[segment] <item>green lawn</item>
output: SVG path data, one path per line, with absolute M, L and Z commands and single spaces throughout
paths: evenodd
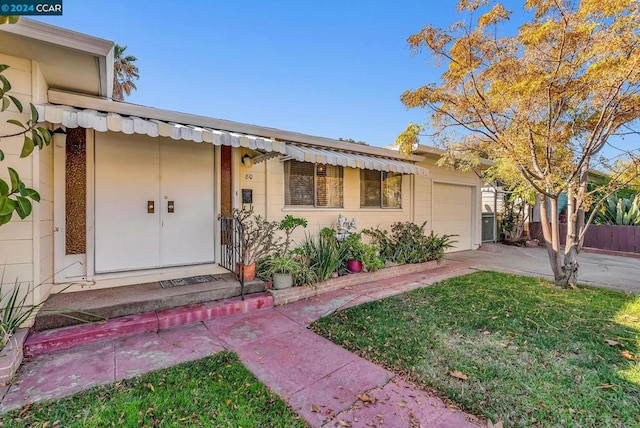
M 32 427 L 109 427 L 113 426 L 136 427 L 142 426 L 147 427 L 301 427 L 305 425 L 282 400 L 266 389 L 238 360 L 235 354 L 226 351 L 204 359 L 183 364 L 112 385 L 100 387 L 63 399 L 34 405 L 19 411 L 11 412 L 0 417 L 0 427 Z
M 321 319 L 312 326 L 315 331 L 344 347 L 449 398 L 466 410 L 496 421 L 503 420 L 506 426 L 640 426 L 640 362 L 632 359 L 640 357 L 640 296 L 589 288 L 572 291 L 557 288 L 550 283 L 537 279 L 489 272 L 480 272 L 446 281 L 430 287 L 352 308 Z

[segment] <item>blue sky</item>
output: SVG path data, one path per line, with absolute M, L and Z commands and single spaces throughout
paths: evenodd
M 399 98 L 403 91 L 437 81 L 441 73 L 425 55 L 412 57 L 406 41 L 408 36 L 420 31 L 427 23 L 445 27 L 461 17 L 455 13 L 455 1 L 395 0 L 279 0 L 275 1 L 239 0 L 180 1 L 82 0 L 64 0 L 63 16 L 34 18 L 44 22 L 107 39 L 128 47 L 127 53 L 137 56 L 141 78 L 137 83 L 138 89 L 126 101 L 144 105 L 333 138 L 352 138 L 376 146 L 391 145 L 409 122 L 425 123 L 427 111 L 405 109 Z M 510 0 L 505 3 L 515 12 L 512 19 L 514 27 L 523 16 L 522 1 Z M 628 146 L 634 138 L 616 144 Z M 433 144 L 426 136 L 421 143 Z
M 447 5 L 428 1 L 404 1 L 378 0 L 374 2 L 361 0 L 323 1 L 290 0 L 268 1 L 176 1 L 64 0 L 63 16 L 34 18 L 44 22 L 114 41 L 128 46 L 127 53 L 137 56 L 141 77 L 137 83 L 138 89 L 126 101 L 162 108 L 334 138 L 351 138 L 379 146 L 391 144 L 409 122 L 424 122 L 425 114 L 421 111 L 407 111 L 398 98 L 403 91 L 436 80 L 438 75 L 430 65 L 425 65 L 425 58 L 412 58 L 405 39 L 429 22 L 444 25 L 453 20 L 453 2 Z

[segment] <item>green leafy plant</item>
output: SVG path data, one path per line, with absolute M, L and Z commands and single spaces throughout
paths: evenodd
M 316 240 L 307 234 L 301 246 L 295 249 L 296 254 L 300 255 L 307 263 L 317 280 L 324 281 L 328 279 L 333 273 L 338 271 L 346 258 L 346 249 L 338 243 L 333 234 L 333 230 L 329 228 L 323 228 L 319 236 Z
M 283 252 L 288 252 L 291 241 L 291 236 L 293 232 L 296 228 L 301 226 L 306 229 L 307 225 L 307 220 L 303 218 L 294 217 L 291 215 L 286 215 L 280 222 L 277 228 L 285 232 L 285 237 L 284 247 Z
M 10 338 L 20 326 L 32 316 L 45 303 L 33 304 L 28 304 L 29 297 L 32 293 L 35 287 L 26 287 L 26 291 L 17 280 L 14 284 L 10 284 L 9 290 L 0 292 L 0 336 L 1 334 L 0 350 L 3 349 Z
M 598 211 L 594 219 L 594 224 L 619 225 L 623 225 L 640 226 L 640 193 L 632 199 L 620 198 L 611 195 L 602 205 Z
M 371 237 L 373 243 L 377 245 L 380 249 L 380 255 L 382 259 L 401 264 L 414 263 L 420 263 L 432 260 L 441 260 L 446 249 L 451 248 L 456 241 L 451 239 L 454 235 L 437 235 L 432 232 L 427 236 L 425 232 L 426 221 L 420 225 L 410 222 L 397 222 L 391 225 L 391 232 L 377 228 L 368 229 L 363 231 L 366 234 Z
M 346 259 L 351 260 L 361 261 L 364 268 L 368 271 L 374 271 L 384 267 L 385 263 L 383 259 L 379 255 L 379 247 L 375 244 L 368 244 L 362 241 L 362 235 L 354 233 L 347 236 L 340 246 L 344 247 L 346 255 Z
M 286 254 L 279 253 L 269 257 L 265 263 L 266 267 L 266 273 L 271 281 L 273 274 L 288 274 L 293 277 L 294 285 L 308 285 L 316 282 L 315 277 L 311 271 L 311 269 L 305 258 L 295 254 L 295 253 L 290 252 Z
M 23 220 L 32 213 L 32 201 L 39 202 L 41 197 L 36 190 L 27 187 L 20 177 L 17 171 L 12 168 L 8 168 L 10 182 L 0 179 L 0 227 L 10 221 L 14 212 Z M 15 119 L 7 119 L 7 123 L 17 126 L 20 130 L 11 134 L 0 135 L 0 139 L 24 135 L 23 145 L 20 156 L 21 158 L 28 157 L 36 147 L 40 149 L 51 143 L 51 134 L 46 128 L 38 126 L 39 118 L 38 112 L 33 104 L 29 104 L 30 108 L 30 119 L 25 123 Z M 22 103 L 15 97 L 9 94 L 12 87 L 10 82 L 2 73 L 10 66 L 0 63 L 0 112 L 4 112 L 13 104 L 20 114 L 24 111 Z M 5 158 L 4 152 L 0 149 L 0 162 Z

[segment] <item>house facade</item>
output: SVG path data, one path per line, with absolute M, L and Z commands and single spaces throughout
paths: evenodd
M 13 84 L 12 94 L 23 102 L 36 104 L 42 124 L 54 132 L 52 144 L 26 158 L 19 158 L 22 137 L 3 138 L 1 143 L 6 155 L 0 175 L 10 166 L 19 171 L 24 182 L 40 191 L 41 201 L 26 220 L 14 219 L 0 229 L 0 262 L 4 267 L 4 283 L 39 284 L 32 296 L 36 303 L 70 282 L 75 284 L 65 291 L 110 287 L 226 271 L 220 265 L 222 258 L 220 219 L 236 208 L 249 207 L 269 220 L 278 220 L 289 214 L 307 219 L 309 234 L 336 223 L 339 214 L 356 221 L 358 230 L 376 226 L 387 228 L 396 221 L 427 222 L 427 231 L 458 235 L 455 250 L 477 249 L 481 241 L 481 181 L 475 173 L 450 170 L 437 166 L 438 152 L 422 146 L 408 159 L 396 151 L 269 128 L 119 102 L 112 101 L 113 43 L 22 18 L 17 24 L 0 26 L 0 63 L 11 66 L 4 74 Z M 0 135 L 16 132 L 14 126 L 6 123 L 7 118 L 29 119 L 12 109 L 0 114 Z M 305 232 L 300 230 L 294 239 L 301 239 Z

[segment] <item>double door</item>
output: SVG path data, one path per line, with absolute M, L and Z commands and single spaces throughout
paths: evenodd
M 95 154 L 95 271 L 99 273 L 156 268 L 170 266 L 212 263 L 214 259 L 214 151 L 212 145 L 137 136 L 133 138 L 111 133 L 96 134 Z

